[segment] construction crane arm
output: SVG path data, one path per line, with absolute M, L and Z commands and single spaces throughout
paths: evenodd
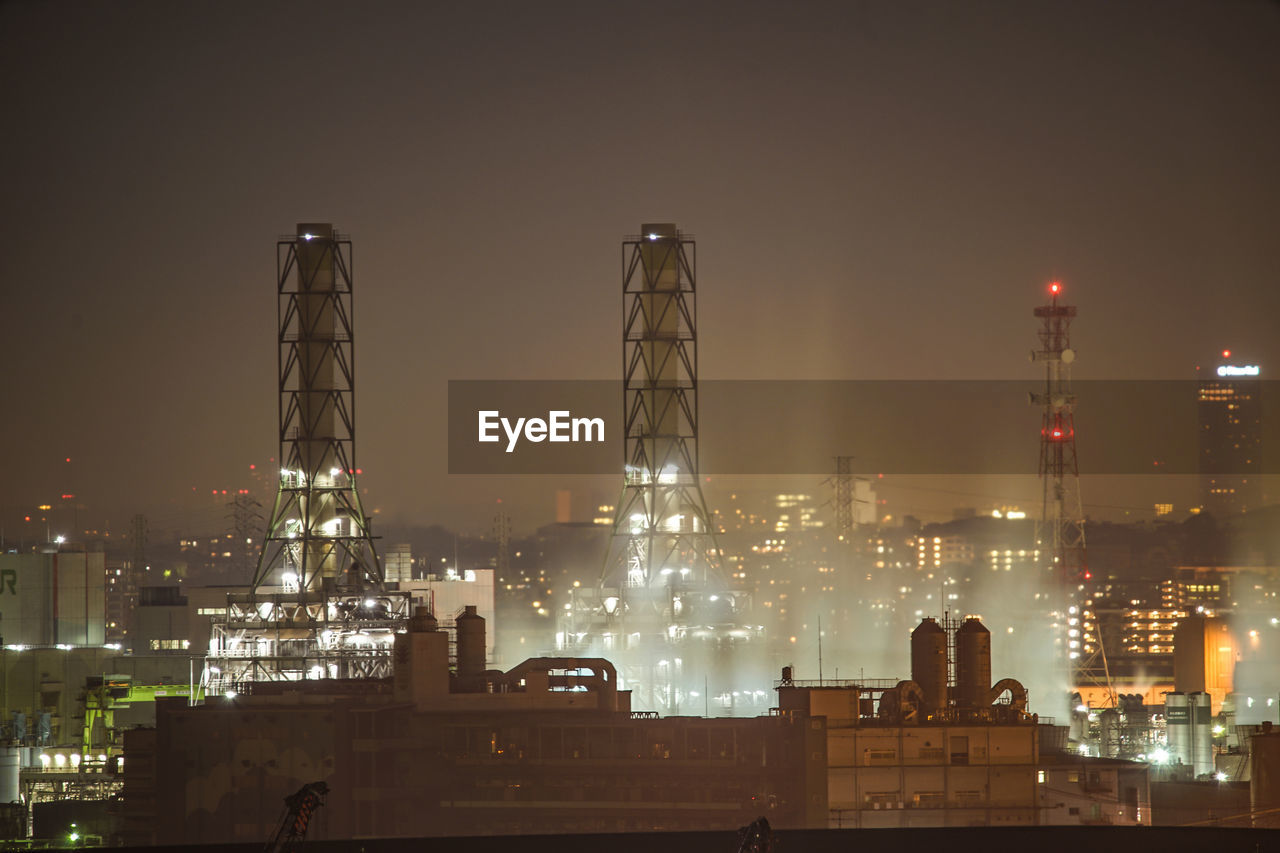
M 324 799 L 330 790 L 324 781 L 316 781 L 303 786 L 295 793 L 285 798 L 285 812 L 278 830 L 264 849 L 265 853 L 283 853 L 292 842 L 304 840 L 311 820 L 317 808 L 324 804 Z

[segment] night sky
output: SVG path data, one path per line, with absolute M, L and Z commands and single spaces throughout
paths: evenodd
M 674 221 L 698 240 L 701 367 L 704 378 L 1027 378 L 1044 283 L 1059 277 L 1079 310 L 1076 378 L 1189 378 L 1220 349 L 1280 371 L 1275 200 L 1280 197 L 1280 10 L 1264 2 L 894 3 L 6 3 L 0 6 L 3 333 L 0 506 L 6 514 L 68 492 L 117 529 L 136 511 L 176 520 L 215 489 L 243 486 L 248 465 L 275 455 L 275 239 L 303 221 L 331 221 L 355 240 L 360 466 L 381 518 L 487 528 L 501 496 L 523 530 L 551 520 L 553 482 L 448 477 L 444 433 L 447 379 L 609 379 L 621 376 L 619 240 L 647 221 Z

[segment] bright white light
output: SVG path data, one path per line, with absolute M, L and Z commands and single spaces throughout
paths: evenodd
M 651 233 L 647 236 L 650 241 L 655 241 L 659 239 L 659 235 L 655 233 Z
M 316 236 L 309 233 L 306 233 L 302 236 L 305 241 L 311 241 Z
M 1217 368 L 1217 375 L 1221 377 L 1234 376 L 1257 376 L 1261 373 L 1258 365 L 1245 365 L 1241 366 L 1231 365 L 1222 365 Z
M 371 609 L 375 606 L 376 602 L 372 598 L 364 600 L 364 607 L 367 609 Z
M 1081 744 L 1078 749 L 1079 753 L 1083 756 L 1088 756 L 1090 753 L 1089 747 L 1087 745 Z
M 224 694 L 225 698 L 234 700 L 237 696 L 237 692 L 233 690 L 229 690 Z
M 1221 772 L 1215 773 L 1215 778 L 1218 782 L 1222 782 L 1227 781 L 1228 777 L 1227 773 Z
M 1156 764 L 1166 764 L 1169 759 L 1169 754 L 1164 748 L 1157 748 L 1149 756 L 1152 762 Z
M 65 536 L 61 535 L 55 537 L 55 544 L 63 544 L 66 540 Z

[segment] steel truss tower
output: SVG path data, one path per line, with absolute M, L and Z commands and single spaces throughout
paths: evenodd
M 853 456 L 836 456 L 836 473 L 832 481 L 834 488 L 834 507 L 838 540 L 848 546 L 853 545 L 855 528 L 854 501 L 854 478 L 852 470 Z
M 623 242 L 624 333 L 623 338 L 625 452 L 624 485 L 615 515 L 613 559 L 606 568 L 606 583 L 622 589 L 629 606 L 647 598 L 636 591 L 671 588 L 695 582 L 703 584 L 718 578 L 718 557 L 710 519 L 698 478 L 698 439 L 696 295 L 696 245 L 671 224 L 643 225 L 643 235 Z
M 725 654 L 753 638 L 759 630 L 738 624 L 749 607 L 749 596 L 730 589 L 723 574 L 713 524 L 701 488 L 698 463 L 698 396 L 696 310 L 696 249 L 694 241 L 671 224 L 645 224 L 640 235 L 622 243 L 624 406 L 624 481 L 615 516 L 611 542 L 597 590 L 581 591 L 565 614 L 558 640 L 561 649 L 590 650 L 613 658 L 637 708 L 672 713 L 710 704 L 701 692 L 717 681 L 714 696 L 739 696 L 725 685 L 732 668 Z
M 1070 367 L 1076 356 L 1070 345 L 1070 326 L 1077 313 L 1076 306 L 1060 304 L 1061 282 L 1049 284 L 1049 302 L 1034 309 L 1034 315 L 1043 322 L 1038 334 L 1040 345 L 1031 355 L 1032 361 L 1045 363 L 1045 382 L 1042 392 L 1031 392 L 1031 402 L 1042 407 L 1039 475 L 1042 485 L 1042 509 L 1035 531 L 1036 548 L 1042 558 L 1047 555 L 1048 578 L 1057 592 L 1058 625 L 1066 627 L 1060 640 L 1066 647 L 1073 685 L 1085 682 L 1109 685 L 1109 675 L 1099 629 L 1090 621 L 1084 586 L 1091 577 L 1087 560 L 1084 518 L 1074 431 L 1075 395 L 1071 392 Z
M 229 596 L 226 618 L 215 621 L 208 666 L 214 688 L 254 681 L 333 677 L 379 677 L 389 674 L 391 638 L 408 623 L 408 595 L 387 590 L 356 483 L 352 244 L 329 224 L 299 224 L 296 234 L 277 243 L 279 436 L 281 464 L 279 489 L 249 594 Z

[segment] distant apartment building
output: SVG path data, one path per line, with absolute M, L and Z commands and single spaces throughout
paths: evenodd
M 1262 410 L 1260 370 L 1256 365 L 1238 365 L 1222 363 L 1199 382 L 1197 396 L 1198 404 L 1200 497 L 1202 509 L 1220 518 L 1259 508 L 1262 503 L 1261 479 L 1262 457 Z M 1224 362 L 1230 352 L 1223 352 Z

